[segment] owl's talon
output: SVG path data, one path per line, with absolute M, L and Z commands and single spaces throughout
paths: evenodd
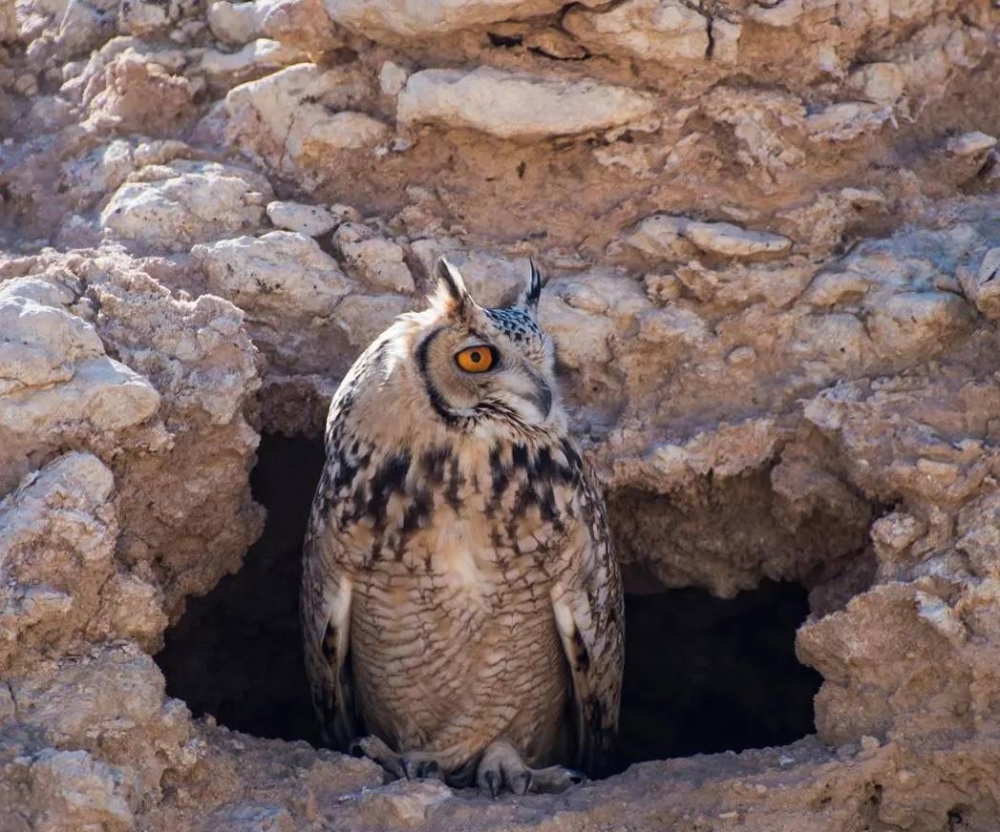
M 492 770 L 484 773 L 483 777 L 488 787 L 491 800 L 496 800 L 499 791 L 500 777 L 498 773 Z
M 531 770 L 526 769 L 523 771 L 508 777 L 508 786 L 515 795 L 523 796 L 529 792 L 532 786 L 533 776 Z

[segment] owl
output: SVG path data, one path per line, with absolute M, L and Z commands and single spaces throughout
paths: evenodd
M 525 286 L 511 306 L 487 309 L 475 303 L 457 269 L 443 259 L 437 263 L 437 288 L 426 311 L 401 315 L 355 362 L 333 397 L 326 426 L 326 461 L 313 504 L 305 545 L 300 607 L 308 675 L 325 742 L 371 758 L 399 778 L 437 777 L 455 786 L 476 786 L 494 798 L 500 792 L 556 792 L 609 769 L 618 720 L 624 649 L 622 584 L 611 544 L 602 495 L 569 432 L 554 380 L 554 344 L 535 320 L 542 281 L 533 263 Z

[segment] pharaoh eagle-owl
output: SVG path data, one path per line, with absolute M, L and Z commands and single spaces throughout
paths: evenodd
M 443 259 L 438 264 L 438 289 L 426 311 L 403 315 L 358 358 L 333 397 L 326 428 L 326 464 L 316 493 L 306 540 L 301 605 L 307 667 L 325 741 L 365 754 L 399 777 L 437 776 L 457 785 L 474 782 L 488 793 L 562 790 L 582 777 L 568 765 L 594 775 L 607 769 L 617 728 L 624 652 L 621 576 L 612 552 L 603 499 L 570 435 L 554 382 L 554 344 L 535 322 L 541 282 L 533 263 L 527 286 L 508 308 L 482 308 L 471 298 L 458 271 Z

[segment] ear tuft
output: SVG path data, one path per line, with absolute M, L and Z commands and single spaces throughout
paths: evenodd
M 541 275 L 533 259 L 529 258 L 530 270 L 528 279 L 524 288 L 520 294 L 517 301 L 517 305 L 524 308 L 534 315 L 537 309 L 543 282 Z
M 439 257 L 436 267 L 437 279 L 437 290 L 431 301 L 450 314 L 465 314 L 472 310 L 475 304 L 465 285 L 464 280 L 457 268 L 444 257 Z

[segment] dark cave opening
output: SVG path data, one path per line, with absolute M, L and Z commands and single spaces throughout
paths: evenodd
M 726 601 L 694 588 L 626 596 L 626 662 L 619 747 L 621 768 L 638 761 L 787 744 L 814 731 L 813 698 L 822 680 L 818 673 L 797 663 L 794 650 L 795 630 L 808 614 L 807 592 L 800 584 L 767 582 Z M 155 658 L 166 676 L 168 693 L 185 701 L 196 716 L 209 714 L 226 727 L 257 736 L 319 743 L 319 738 L 310 703 L 299 638 L 298 599 L 301 548 L 312 496 L 324 459 L 320 440 L 264 435 L 251 481 L 254 497 L 269 509 L 263 537 L 248 551 L 241 571 L 222 580 L 206 597 L 191 599 L 182 619 L 167 631 L 165 646 Z

